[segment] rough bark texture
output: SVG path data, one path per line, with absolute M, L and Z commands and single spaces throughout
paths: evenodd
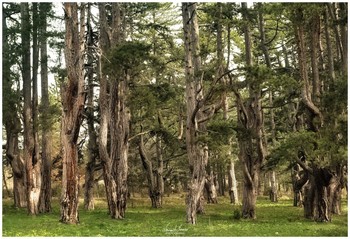
M 206 172 L 205 168 L 208 161 L 208 146 L 203 142 L 198 141 L 199 132 L 205 132 L 205 122 L 200 123 L 201 113 L 199 103 L 203 98 L 202 92 L 201 71 L 201 61 L 199 53 L 199 34 L 196 9 L 196 3 L 182 3 L 182 12 L 184 35 L 185 55 L 186 93 L 187 114 L 186 127 L 186 142 L 187 152 L 190 168 L 191 178 L 188 184 L 188 194 L 186 198 L 186 203 L 187 207 L 186 212 L 186 219 L 188 223 L 196 224 L 196 217 L 197 211 L 203 211 L 202 200 L 200 200 L 202 193 L 205 181 Z
M 22 67 L 23 89 L 24 103 L 23 107 L 24 135 L 24 157 L 26 165 L 27 187 L 27 205 L 28 213 L 34 215 L 38 214 L 38 204 L 40 189 L 39 167 L 37 159 L 35 156 L 34 141 L 33 123 L 32 94 L 31 92 L 32 88 L 31 82 L 30 45 L 30 26 L 29 7 L 28 3 L 21 3 L 21 22 L 22 28 L 21 32 L 22 46 Z
M 339 176 L 328 168 L 322 167 L 311 162 L 310 166 L 307 165 L 305 161 L 306 157 L 304 153 L 297 161 L 298 163 L 309 176 L 309 183 L 305 186 L 304 209 L 304 217 L 319 221 L 331 221 L 331 211 L 333 206 L 335 190 L 339 180 Z M 303 84 L 301 94 L 303 102 L 310 114 L 310 116 L 307 122 L 309 126 L 309 130 L 318 133 L 323 124 L 323 117 L 322 113 L 317 105 L 318 101 L 317 97 L 313 96 L 318 94 L 317 90 L 312 89 L 319 86 L 319 75 L 317 70 L 312 72 L 313 81 L 318 81 L 318 82 L 314 82 L 313 87 L 309 87 L 306 60 L 306 52 L 304 27 L 302 23 L 304 17 L 303 9 L 300 8 L 295 11 L 299 20 L 295 22 L 296 34 L 298 50 L 298 56 L 301 79 Z M 311 57 L 312 69 L 314 70 L 318 65 L 313 52 L 315 50 L 311 50 Z M 312 47 L 314 48 L 313 38 L 319 39 L 319 37 L 312 28 L 310 34 Z M 311 23 L 315 24 L 315 19 L 311 19 Z M 312 99 L 316 100 L 316 104 L 313 103 Z M 316 144 L 315 147 L 319 147 Z M 318 23 L 317 16 L 316 19 Z
M 157 188 L 159 192 L 160 196 L 158 197 L 160 198 L 159 201 L 160 206 L 162 206 L 163 202 L 164 188 L 163 167 L 164 169 L 163 154 L 162 140 L 161 136 L 157 135 L 156 138 L 156 145 L 157 165 L 156 174 Z M 158 122 L 161 122 L 160 117 L 158 114 Z M 160 126 L 161 127 L 162 127 L 161 123 Z
M 292 181 L 293 191 L 294 195 L 293 206 L 297 207 L 302 207 L 303 205 L 303 192 L 304 187 L 308 181 L 309 178 L 307 172 L 302 171 L 299 165 L 297 164 L 293 167 L 292 172 Z
M 329 27 L 330 28 L 328 19 L 329 17 L 328 11 L 326 9 L 324 12 L 324 31 L 326 42 L 327 54 L 328 62 L 327 66 L 328 72 L 331 82 L 329 82 L 334 84 L 335 78 L 334 59 L 333 51 L 332 46 Z
M 109 77 L 112 79 L 108 85 L 106 76 L 102 71 L 103 66 L 106 62 L 100 60 L 100 67 L 99 71 L 100 85 L 100 107 L 101 113 L 99 146 L 100 158 L 103 165 L 104 177 L 107 198 L 110 216 L 115 219 L 121 219 L 125 217 L 127 194 L 127 181 L 129 137 L 129 130 L 130 112 L 126 105 L 129 80 L 130 76 L 128 70 L 124 69 L 119 70 L 118 74 L 109 72 Z M 122 23 L 122 11 L 120 3 L 112 3 L 111 31 L 107 22 L 106 10 L 104 2 L 99 4 L 100 26 L 100 44 L 102 51 L 102 55 L 106 56 L 112 47 L 116 47 L 123 40 Z M 108 148 L 108 127 L 110 135 L 110 144 Z
M 157 170 L 155 170 L 154 171 L 152 162 L 149 158 L 146 152 L 144 144 L 143 136 L 141 134 L 139 144 L 139 152 L 143 167 L 146 172 L 147 181 L 148 181 L 149 192 L 149 196 L 151 200 L 152 208 L 160 208 L 162 205 L 162 196 L 161 185 L 159 185 L 157 174 Z
M 318 14 L 314 14 L 312 17 L 310 25 L 311 33 L 310 32 L 311 44 L 311 57 L 312 79 L 312 100 L 316 105 L 320 105 L 321 89 L 320 91 L 321 85 L 319 73 L 319 66 L 318 53 L 320 38 L 320 18 Z
M 79 200 L 78 196 L 79 184 L 78 159 L 78 147 L 77 143 L 85 102 L 83 61 L 84 43 L 84 37 L 85 13 L 84 4 L 80 4 L 80 21 L 78 17 L 79 10 L 77 3 L 65 3 L 64 8 L 66 16 L 65 21 L 66 34 L 65 41 L 65 57 L 68 76 L 67 81 L 62 84 L 61 95 L 62 93 L 62 112 L 61 135 L 62 153 L 63 169 L 62 178 L 61 207 L 61 222 L 75 224 L 79 222 L 78 206 Z
M 215 185 L 213 170 L 212 169 L 208 170 L 210 171 L 207 175 L 205 181 L 205 189 L 206 193 L 207 203 L 211 203 L 215 204 L 218 203 L 217 196 L 217 191 Z
M 40 3 L 39 7 L 40 29 L 39 28 L 40 34 L 40 51 L 41 73 L 41 110 L 43 115 L 42 120 L 42 147 L 41 151 L 42 165 L 41 170 L 42 174 L 42 178 L 41 191 L 39 203 L 39 212 L 51 212 L 51 198 L 52 196 L 51 187 L 51 130 L 50 121 L 45 114 L 49 109 L 50 105 L 50 102 L 48 90 L 48 85 L 47 44 L 46 28 L 47 28 L 46 16 L 48 11 L 51 7 L 50 3 Z
M 3 97 L 3 124 L 5 125 L 6 137 L 6 144 L 5 148 L 6 156 L 8 162 L 11 166 L 13 178 L 13 187 L 14 207 L 26 207 L 27 203 L 26 186 L 26 171 L 25 162 L 20 155 L 18 138 L 21 131 L 21 122 L 19 116 L 17 104 L 15 100 L 11 97 Z M 11 67 L 10 60 L 8 56 L 10 50 L 9 47 L 7 28 L 5 14 L 3 14 L 2 23 L 3 40 L 2 43 L 3 50 L 2 54 L 3 58 L 2 80 L 3 86 L 2 91 L 8 93 L 13 91 L 12 88 L 13 83 L 10 77 Z M 4 107 L 11 107 L 10 110 L 5 110 Z
M 322 114 L 320 110 L 314 103 L 311 96 L 309 79 L 308 74 L 308 65 L 307 63 L 306 52 L 305 33 L 304 26 L 301 20 L 303 19 L 303 14 L 302 9 L 299 9 L 295 12 L 298 20 L 295 25 L 295 34 L 297 42 L 298 60 L 298 64 L 301 77 L 301 84 L 302 82 L 301 91 L 301 95 L 302 101 L 306 107 L 309 112 L 311 119 L 308 120 L 309 130 L 314 131 L 318 131 L 323 124 L 323 118 Z
M 256 218 L 255 207 L 259 180 L 260 168 L 265 156 L 265 150 L 263 144 L 263 137 L 262 133 L 263 121 L 261 105 L 261 91 L 260 86 L 255 84 L 253 78 L 248 73 L 247 77 L 249 93 L 249 98 L 243 101 L 241 96 L 236 89 L 235 94 L 237 99 L 238 121 L 239 132 L 237 137 L 239 146 L 239 158 L 242 162 L 244 183 L 243 190 L 242 215 L 243 218 Z M 247 9 L 246 3 L 242 3 L 243 15 L 245 22 L 244 27 L 246 62 L 246 67 L 253 67 L 251 38 L 250 28 L 248 24 Z
M 14 207 L 26 207 L 27 203 L 26 184 L 26 175 L 25 164 L 24 160 L 20 156 L 18 145 L 18 137 L 20 130 L 20 121 L 17 115 L 16 111 L 14 117 L 10 120 L 6 120 L 5 124 L 6 134 L 6 157 L 11 166 L 13 175 L 13 187 Z
M 96 159 L 98 155 L 97 137 L 94 125 L 95 118 L 94 113 L 94 50 L 94 42 L 92 34 L 93 34 L 91 27 L 91 13 L 90 4 L 89 2 L 87 13 L 87 25 L 88 23 L 87 32 L 87 62 L 87 76 L 88 88 L 87 115 L 87 119 L 89 140 L 88 145 L 88 162 L 86 166 L 85 173 L 85 180 L 84 203 L 84 208 L 87 210 L 94 210 L 94 198 L 93 194 L 94 182 L 94 174 L 96 163 Z
M 266 42 L 265 25 L 265 21 L 263 15 L 263 11 L 264 11 L 262 3 L 258 3 L 259 28 L 260 36 L 260 42 L 262 51 L 264 55 L 266 67 L 271 68 L 271 63 L 270 56 Z M 269 94 L 269 104 L 271 108 L 270 111 L 270 121 L 271 129 L 272 145 L 274 145 L 276 140 L 275 123 L 274 115 L 273 102 L 273 93 L 270 89 Z M 277 202 L 277 190 L 276 179 L 276 175 L 274 170 L 273 169 L 270 173 L 270 179 L 271 185 L 269 191 L 270 200 L 273 202 Z

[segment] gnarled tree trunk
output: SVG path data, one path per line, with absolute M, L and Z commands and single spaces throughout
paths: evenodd
M 19 117 L 19 113 L 17 105 L 12 97 L 3 97 L 3 124 L 5 125 L 6 137 L 6 145 L 5 147 L 6 157 L 11 166 L 13 178 L 13 187 L 14 207 L 26 207 L 27 203 L 26 186 L 26 171 L 25 162 L 20 154 L 19 146 L 19 142 L 18 138 L 21 131 L 21 122 Z M 2 87 L 3 92 L 12 92 L 13 83 L 10 76 L 11 70 L 11 65 L 10 60 L 8 56 L 10 50 L 9 45 L 7 28 L 5 14 L 3 14 L 2 23 L 2 29 L 3 35 L 2 44 L 3 50 L 2 55 L 3 59 L 2 78 Z M 11 107 L 10 110 L 5 110 L 5 107 Z
M 255 206 L 258 188 L 260 169 L 265 156 L 265 151 L 263 143 L 263 135 L 262 131 L 263 123 L 263 119 L 261 105 L 261 86 L 256 84 L 249 74 L 247 74 L 248 87 L 249 91 L 249 98 L 243 101 L 242 97 L 236 89 L 235 93 L 237 101 L 237 112 L 239 132 L 237 136 L 239 147 L 239 158 L 242 162 L 244 183 L 243 188 L 242 217 L 245 218 L 256 218 Z M 252 58 L 251 33 L 248 23 L 247 4 L 242 2 L 243 18 L 245 20 L 244 29 L 245 42 L 246 62 L 246 67 L 253 67 L 253 62 Z
M 122 17 L 123 15 L 120 3 L 112 3 L 112 21 L 109 27 L 106 14 L 105 3 L 99 3 L 100 29 L 100 45 L 102 50 L 101 54 L 104 56 L 99 59 L 100 97 L 100 106 L 101 118 L 100 125 L 99 148 L 100 158 L 103 165 L 104 179 L 110 216 L 115 219 L 121 219 L 125 217 L 127 194 L 128 153 L 129 144 L 128 140 L 129 136 L 129 130 L 130 112 L 126 105 L 127 99 L 128 86 L 130 79 L 130 73 L 125 68 L 119 71 L 120 75 L 108 75 L 110 82 L 107 81 L 107 75 L 102 72 L 103 65 L 107 62 L 103 60 L 110 50 L 115 47 L 121 42 L 123 38 L 122 25 L 123 21 Z M 110 135 L 110 145 L 108 145 L 108 127 Z
M 157 171 L 153 169 L 152 161 L 151 161 L 147 155 L 144 144 L 143 135 L 140 136 L 139 147 L 139 152 L 144 170 L 146 171 L 146 175 L 148 183 L 149 191 L 149 196 L 151 200 L 152 208 L 160 208 L 162 205 L 162 195 L 161 188 L 158 182 Z
M 68 76 L 68 80 L 62 84 L 61 95 L 62 93 L 62 113 L 61 136 L 63 169 L 62 174 L 61 210 L 61 222 L 75 224 L 79 222 L 78 206 L 79 202 L 78 194 L 79 186 L 78 155 L 78 148 L 77 141 L 79 136 L 79 132 L 82 120 L 82 114 L 84 110 L 85 99 L 84 78 L 84 73 L 83 69 L 84 61 L 83 54 L 84 48 L 85 4 L 80 4 L 80 22 L 78 18 L 79 7 L 77 3 L 64 3 L 64 7 L 66 16 L 65 21 L 66 30 L 65 45 L 65 57 Z
M 199 53 L 199 32 L 198 28 L 196 3 L 182 3 L 182 12 L 184 35 L 185 55 L 186 93 L 187 114 L 186 127 L 186 144 L 187 152 L 190 168 L 191 178 L 188 185 L 188 194 L 186 198 L 186 203 L 187 207 L 186 212 L 186 219 L 188 223 L 196 224 L 196 219 L 197 211 L 203 211 L 202 199 L 202 194 L 205 181 L 206 171 L 205 169 L 208 161 L 208 148 L 207 144 L 198 140 L 199 132 L 206 132 L 205 122 L 200 122 L 201 114 L 199 103 L 203 98 L 201 76 L 201 61 Z

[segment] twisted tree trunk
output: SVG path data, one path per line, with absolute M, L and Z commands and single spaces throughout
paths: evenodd
M 78 196 L 79 192 L 78 150 L 77 142 L 82 121 L 82 114 L 84 110 L 85 98 L 84 74 L 83 67 L 84 64 L 83 55 L 84 48 L 85 4 L 80 4 L 80 22 L 78 18 L 79 7 L 77 3 L 64 3 L 64 7 L 66 15 L 65 22 L 66 30 L 65 45 L 66 43 L 65 53 L 65 57 L 68 76 L 68 80 L 62 84 L 61 95 L 62 93 L 62 115 L 61 134 L 63 170 L 62 173 L 61 212 L 61 217 L 60 221 L 65 223 L 74 224 L 79 223 L 79 215 L 78 210 L 79 200 Z
M 3 124 L 5 125 L 6 137 L 6 145 L 5 147 L 6 157 L 8 161 L 11 166 L 13 177 L 13 187 L 14 207 L 26 207 L 27 203 L 26 184 L 26 164 L 25 160 L 21 157 L 19 147 L 19 142 L 18 138 L 21 131 L 21 123 L 18 108 L 16 104 L 11 97 L 4 97 L 3 100 L 3 113 L 7 112 L 3 116 Z M 3 14 L 2 19 L 2 27 L 3 37 L 2 42 L 3 50 L 2 54 L 3 60 L 2 79 L 3 83 L 3 92 L 12 92 L 12 81 L 10 77 L 11 69 L 11 65 L 10 60 L 8 56 L 10 50 L 9 45 L 8 38 L 8 34 L 5 14 Z M 5 110 L 4 107 L 11 107 L 11 110 Z
M 127 194 L 128 153 L 129 144 L 128 140 L 129 136 L 129 131 L 130 113 L 126 103 L 127 99 L 128 86 L 130 79 L 130 74 L 128 70 L 122 69 L 117 73 L 120 75 L 114 75 L 111 71 L 108 76 L 112 79 L 107 83 L 107 75 L 102 72 L 103 65 L 106 64 L 105 57 L 112 48 L 117 46 L 123 39 L 123 15 L 120 3 L 112 3 L 111 18 L 112 16 L 111 26 L 108 25 L 106 13 L 105 3 L 99 3 L 100 29 L 100 38 L 101 54 L 104 56 L 99 58 L 100 100 L 100 106 L 101 118 L 100 125 L 99 148 L 100 158 L 103 165 L 104 179 L 109 211 L 110 216 L 114 219 L 121 219 L 125 217 Z M 110 143 L 108 146 L 108 132 L 110 135 Z
M 265 156 L 265 151 L 263 143 L 263 135 L 262 131 L 263 123 L 263 113 L 261 107 L 261 86 L 256 84 L 249 74 L 247 74 L 247 78 L 249 93 L 249 98 L 244 101 L 238 91 L 236 89 L 235 92 L 237 103 L 237 108 L 238 126 L 240 130 L 237 135 L 239 147 L 239 157 L 242 163 L 244 183 L 243 191 L 242 214 L 242 218 L 256 218 L 256 214 L 255 209 L 259 178 L 261 166 Z M 248 23 L 247 3 L 242 3 L 243 17 L 245 21 L 244 30 L 245 41 L 246 65 L 248 68 L 253 66 L 252 53 L 251 33 Z
M 197 8 L 196 3 L 182 3 L 182 12 L 184 35 L 185 55 L 186 93 L 187 112 L 186 129 L 186 142 L 187 152 L 190 168 L 191 178 L 188 187 L 188 194 L 186 198 L 186 203 L 187 207 L 186 212 L 186 219 L 188 223 L 196 224 L 196 219 L 197 211 L 203 211 L 202 199 L 202 194 L 205 181 L 206 172 L 205 168 L 208 161 L 208 146 L 203 142 L 198 141 L 199 132 L 205 132 L 206 130 L 205 122 L 200 121 L 201 116 L 202 116 L 199 103 L 203 99 L 201 73 L 201 61 L 199 53 L 199 32 L 197 18 Z

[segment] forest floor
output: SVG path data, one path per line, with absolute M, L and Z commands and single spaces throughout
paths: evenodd
M 162 209 L 151 209 L 149 198 L 131 198 L 128 203 L 125 220 L 111 220 L 106 212 L 106 201 L 102 199 L 96 199 L 94 211 L 83 210 L 83 202 L 80 203 L 80 223 L 76 225 L 67 225 L 59 222 L 59 205 L 57 199 L 53 200 L 53 212 L 36 216 L 28 216 L 25 209 L 17 209 L 13 207 L 11 199 L 4 199 L 2 207 L 2 236 L 8 237 L 17 236 L 92 236 L 96 237 L 101 236 L 154 236 L 167 237 L 174 236 L 178 237 L 187 236 L 222 236 L 231 237 L 244 236 L 248 237 L 255 236 L 264 237 L 301 236 L 305 237 L 316 236 L 328 237 L 332 236 L 347 237 L 348 233 L 348 205 L 345 201 L 342 206 L 343 215 L 333 215 L 332 222 L 324 223 L 319 223 L 303 218 L 303 208 L 293 207 L 291 199 L 280 199 L 278 203 L 272 203 L 265 197 L 259 197 L 257 204 L 257 220 L 234 219 L 234 211 L 239 212 L 239 207 L 231 205 L 227 197 L 219 197 L 219 204 L 205 205 L 206 214 L 198 216 L 198 222 L 195 226 L 185 223 L 185 201 L 183 195 L 173 195 L 164 198 L 164 204 Z

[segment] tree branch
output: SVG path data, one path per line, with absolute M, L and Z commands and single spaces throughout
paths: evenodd
M 296 162 L 307 172 L 311 174 L 313 174 L 313 172 L 312 168 L 311 168 L 305 164 L 305 163 L 301 161 L 301 158 L 296 158 Z

